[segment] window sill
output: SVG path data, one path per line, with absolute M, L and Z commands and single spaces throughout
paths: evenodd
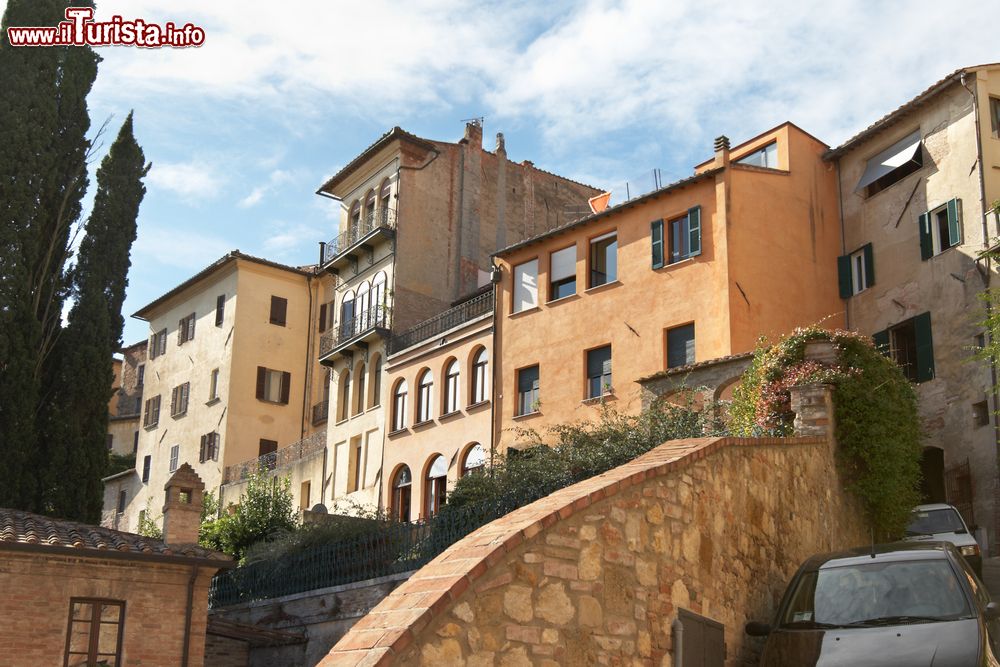
M 460 410 L 455 410 L 448 413 L 443 414 L 438 417 L 438 421 L 441 423 L 452 420 L 457 417 L 461 416 L 462 414 Z
M 582 405 L 595 405 L 617 400 L 617 396 L 613 392 L 609 392 L 600 396 L 583 399 L 581 402 Z
M 286 326 L 286 322 L 283 322 L 269 321 L 269 324 L 284 327 Z
M 171 415 L 171 418 L 175 420 L 182 418 L 186 416 L 187 412 L 186 411 L 181 413 Z
M 573 294 L 569 295 L 548 301 L 544 304 L 548 307 L 558 305 L 563 303 L 575 300 L 580 298 L 580 296 L 577 292 Z
M 287 402 L 277 401 L 273 401 L 266 399 L 260 398 L 256 399 L 261 402 L 273 405 L 288 405 L 288 403 Z
M 482 401 L 468 405 L 466 408 L 466 413 L 477 412 L 483 408 L 490 405 L 491 401 L 488 399 Z
M 964 241 L 956 244 L 948 247 L 939 251 L 935 253 L 928 259 L 932 260 L 936 258 L 949 252 L 950 251 L 958 248 L 964 244 Z
M 214 405 L 221 402 L 221 397 L 215 397 L 205 402 L 205 405 L 208 406 Z
M 654 268 L 653 271 L 661 271 L 668 270 L 684 265 L 695 262 L 693 261 L 700 255 L 693 255 L 677 261 L 670 263 L 666 263 L 659 267 Z
M 619 280 L 615 280 L 597 286 L 591 287 L 585 290 L 585 294 L 590 294 L 599 292 L 614 288 L 619 286 L 622 284 Z
M 535 411 L 531 412 L 513 416 L 512 420 L 516 421 L 525 420 L 542 414 L 540 410 Z
M 391 431 L 386 435 L 391 438 L 393 438 L 405 434 L 409 433 L 409 429 L 405 427 Z
M 155 430 L 158 426 L 158 422 L 151 424 L 142 426 L 144 430 L 149 431 Z
M 414 431 L 423 430 L 428 427 L 435 423 L 433 419 L 426 420 L 414 423 L 413 427 L 412 427 Z
M 347 423 L 350 420 L 347 418 L 345 418 L 335 422 L 335 426 L 339 426 Z
M 540 307 L 536 305 L 530 308 L 508 314 L 508 318 L 514 319 L 540 310 Z

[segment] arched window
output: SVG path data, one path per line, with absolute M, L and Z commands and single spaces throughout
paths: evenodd
M 486 463 L 486 450 L 478 443 L 474 443 L 468 447 L 463 458 L 460 470 L 463 477 L 469 474 L 482 471 Z
M 375 204 L 376 198 L 374 190 L 369 190 L 365 197 L 363 215 L 364 213 L 365 228 L 372 228 L 375 214 Z
M 472 384 L 471 403 L 476 404 L 488 400 L 488 389 L 489 385 L 488 376 L 488 360 L 487 351 L 484 346 L 476 354 L 473 359 L 472 376 Z
M 354 237 L 358 236 L 358 231 L 361 215 L 361 206 L 360 201 L 355 200 L 350 208 L 349 217 L 349 229 Z
M 459 407 L 459 364 L 457 360 L 453 359 L 446 367 L 445 372 L 445 378 L 443 394 L 443 403 L 442 414 L 450 414 L 458 411 Z
M 380 224 L 387 225 L 390 218 L 391 198 L 391 185 L 388 178 L 383 181 L 379 191 L 380 207 Z
M 379 271 L 373 279 L 372 284 L 370 297 L 371 309 L 371 326 L 379 326 L 384 327 L 387 325 L 386 292 L 385 293 L 387 278 L 385 271 Z
M 373 369 L 371 381 L 371 395 L 368 401 L 368 407 L 380 406 L 381 396 L 382 362 L 381 355 L 376 354 L 372 362 Z
M 348 290 L 343 298 L 341 306 L 341 322 L 340 324 L 342 337 L 348 337 L 353 334 L 355 323 L 355 295 L 353 290 Z
M 398 470 L 394 476 L 391 488 L 390 510 L 392 518 L 404 522 L 409 521 L 410 517 L 410 504 L 412 480 L 410 471 L 408 467 L 404 465 Z
M 370 305 L 370 284 L 366 281 L 358 285 L 355 309 L 357 314 L 355 332 L 359 333 L 366 330 L 373 323 L 370 314 L 371 310 Z
M 445 457 L 438 454 L 426 471 L 424 498 L 425 518 L 430 518 L 436 515 L 445 501 L 447 484 L 447 463 Z
M 339 380 L 338 393 L 337 422 L 348 419 L 350 415 L 349 409 L 350 403 L 350 371 L 345 369 L 341 372 Z
M 355 374 L 355 385 L 354 414 L 359 414 L 365 411 L 366 393 L 366 366 L 362 362 L 357 368 Z
M 433 377 L 430 369 L 425 369 L 418 377 L 417 414 L 416 419 L 416 423 L 421 423 L 431 420 Z
M 394 431 L 398 431 L 406 428 L 407 423 L 406 419 L 407 405 L 407 385 L 405 380 L 400 380 L 396 385 L 393 392 L 393 407 L 392 426 Z

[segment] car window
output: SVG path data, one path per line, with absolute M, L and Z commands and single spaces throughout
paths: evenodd
M 878 619 L 901 617 L 920 617 L 938 620 L 951 620 L 972 616 L 968 601 L 956 573 L 945 559 L 879 562 L 828 568 L 804 573 L 779 620 L 782 627 L 811 624 L 850 625 Z
M 950 508 L 933 510 L 922 510 L 912 512 L 911 520 L 906 532 L 912 535 L 946 533 L 966 530 L 964 523 L 956 510 Z

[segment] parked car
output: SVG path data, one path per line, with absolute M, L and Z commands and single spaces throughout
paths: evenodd
M 980 578 L 982 577 L 982 558 L 979 546 L 961 515 L 953 506 L 946 504 L 924 504 L 913 509 L 911 521 L 906 530 L 906 541 L 945 541 L 954 544 Z
M 760 667 L 975 667 L 1000 665 L 1000 604 L 992 602 L 984 586 L 952 544 L 945 542 L 901 542 L 811 557 L 797 571 L 786 591 L 772 625 L 751 621 L 745 628 L 749 636 L 767 636 Z

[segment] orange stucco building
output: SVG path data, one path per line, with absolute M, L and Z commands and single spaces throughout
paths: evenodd
M 799 326 L 820 322 L 831 327 L 844 326 L 843 303 L 838 296 L 837 263 L 841 242 L 836 173 L 822 158 L 829 146 L 787 122 L 731 149 L 725 136 L 717 139 L 714 158 L 697 166 L 693 176 L 500 250 L 495 258 L 502 271 L 497 300 L 498 371 L 496 441 L 501 449 L 514 442 L 513 426 L 541 430 L 554 425 L 595 417 L 602 402 L 628 413 L 641 409 L 639 378 L 670 368 L 751 350 L 760 336 L 776 337 Z

